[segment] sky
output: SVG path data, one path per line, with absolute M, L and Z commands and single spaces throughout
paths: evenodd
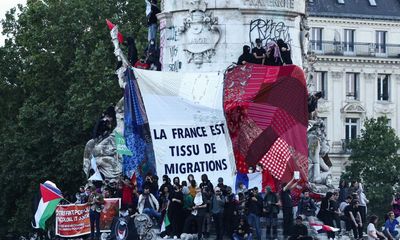
M 6 12 L 13 7 L 18 6 L 16 5 L 20 3 L 24 5 L 26 4 L 26 0 L 0 0 L 0 19 L 4 19 L 5 17 Z M 0 23 L 0 46 L 3 46 L 5 37 L 1 34 L 2 30 L 2 27 Z

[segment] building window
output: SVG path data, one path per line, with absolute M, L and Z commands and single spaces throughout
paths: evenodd
M 328 95 L 326 94 L 328 93 L 327 88 L 328 90 L 327 81 L 327 72 L 315 72 L 316 80 L 316 89 L 317 91 L 321 91 L 323 95 L 322 99 L 327 99 Z
M 376 53 L 381 54 L 385 54 L 386 52 L 386 36 L 387 32 L 385 31 L 376 31 Z
M 311 41 L 312 46 L 312 50 L 317 51 L 322 51 L 322 34 L 323 28 L 312 28 Z
M 378 75 L 377 84 L 378 85 L 377 87 L 378 93 L 377 91 L 378 100 L 383 101 L 389 101 L 390 95 L 390 80 L 389 75 L 385 75 L 381 74 L 383 75 Z
M 359 100 L 359 74 L 357 73 L 346 73 L 346 95 L 347 99 L 354 100 Z
M 346 118 L 345 123 L 345 138 L 346 142 L 350 142 L 349 141 L 357 138 L 359 130 L 359 119 L 357 118 Z
M 345 29 L 344 32 L 344 51 L 347 52 L 354 52 L 354 40 L 355 30 L 351 29 Z

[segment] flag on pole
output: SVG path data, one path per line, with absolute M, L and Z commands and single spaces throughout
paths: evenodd
M 126 143 L 123 135 L 115 131 L 115 138 L 117 153 L 123 155 L 131 156 L 133 155 L 131 151 L 127 148 Z
M 108 27 L 110 31 L 115 27 L 115 23 L 114 25 L 111 21 L 110 22 L 107 18 L 106 21 Z M 124 37 L 123 39 L 123 35 L 118 31 L 118 39 L 119 43 L 123 43 Z
M 31 225 L 35 228 L 40 228 L 45 229 L 45 224 L 48 219 L 52 216 L 57 206 L 62 198 L 63 198 L 61 192 L 54 183 L 50 181 L 46 181 L 45 183 L 41 184 L 40 185 L 40 190 L 41 198 L 37 206 L 36 207 L 36 212 L 34 216 L 34 221 Z

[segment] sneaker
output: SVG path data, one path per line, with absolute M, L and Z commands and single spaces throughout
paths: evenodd
M 178 237 L 176 236 L 174 236 L 173 239 L 178 239 Z
M 168 239 L 169 237 L 170 236 L 166 235 L 162 238 L 164 239 Z

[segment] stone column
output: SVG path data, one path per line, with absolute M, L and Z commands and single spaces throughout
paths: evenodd
M 177 71 L 184 72 L 195 71 L 199 72 L 222 71 L 238 59 L 242 52 L 243 45 L 252 46 L 256 38 L 261 38 L 264 45 L 270 40 L 276 40 L 280 38 L 290 43 L 292 51 L 292 57 L 294 64 L 301 66 L 303 62 L 301 33 L 300 28 L 302 18 L 305 12 L 305 0 L 163 0 L 162 5 L 162 13 L 158 15 L 160 22 L 160 44 L 161 52 L 160 60 L 163 66 L 163 71 Z

